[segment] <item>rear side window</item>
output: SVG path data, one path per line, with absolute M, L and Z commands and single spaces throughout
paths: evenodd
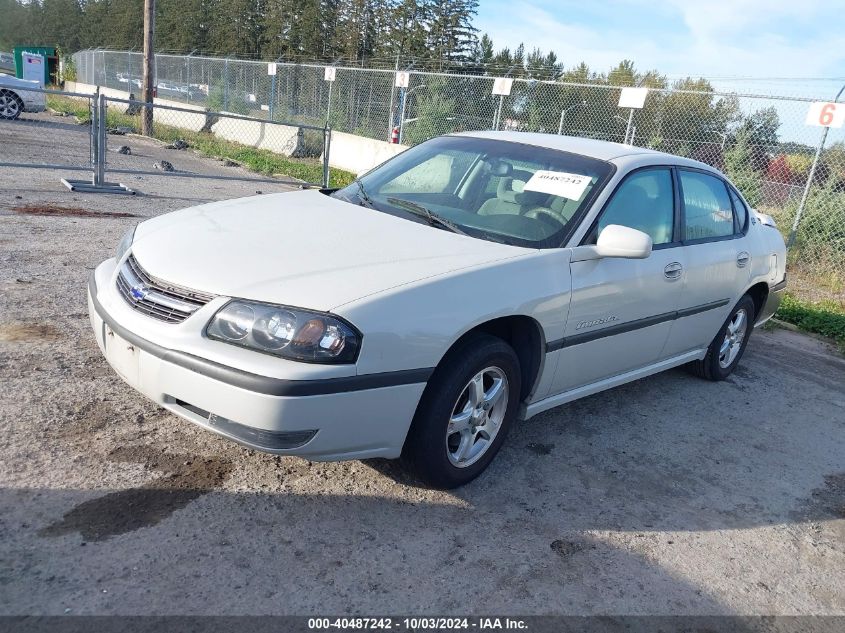
M 745 229 L 748 216 L 748 212 L 747 208 L 739 196 L 731 189 L 729 191 L 734 208 L 736 224 L 736 232 L 741 233 Z
M 734 217 L 732 205 L 725 184 L 718 178 L 703 173 L 680 170 L 679 174 L 683 195 L 685 240 L 710 239 L 734 235 Z
M 597 230 L 589 242 L 594 243 L 601 231 L 609 225 L 616 224 L 636 229 L 647 233 L 652 239 L 654 245 L 670 243 L 673 238 L 674 212 L 674 199 L 671 173 L 669 169 L 658 168 L 639 171 L 628 177 L 620 186 L 613 196 L 599 219 Z

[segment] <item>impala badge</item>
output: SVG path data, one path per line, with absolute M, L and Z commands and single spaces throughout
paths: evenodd
M 614 315 L 598 319 L 586 321 L 583 321 L 577 324 L 575 329 L 578 330 L 595 326 L 602 325 L 613 322 L 618 320 L 618 317 Z

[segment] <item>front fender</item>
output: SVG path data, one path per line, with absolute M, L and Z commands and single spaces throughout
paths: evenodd
M 520 315 L 531 317 L 539 323 L 546 341 L 562 337 L 568 313 L 571 285 L 569 266 L 571 249 L 550 249 L 507 260 L 487 264 L 412 283 L 355 301 L 332 310 L 356 325 L 363 332 L 363 343 L 358 362 L 358 373 L 367 373 L 436 367 L 445 354 L 460 337 L 482 324 L 501 317 Z

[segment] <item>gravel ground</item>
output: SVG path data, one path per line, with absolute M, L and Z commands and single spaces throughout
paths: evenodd
M 103 361 L 88 326 L 84 293 L 88 271 L 111 254 L 124 230 L 139 218 L 107 216 L 116 212 L 146 217 L 203 201 L 254 194 L 256 184 L 145 176 L 137 197 L 73 194 L 61 188 L 58 172 L 2 168 L 0 184 L 0 614 L 307 614 L 344 613 L 683 614 L 845 614 L 845 360 L 822 342 L 783 330 L 754 332 L 741 366 L 730 380 L 715 385 L 676 369 L 554 410 L 517 425 L 489 472 L 457 492 L 430 491 L 414 485 L 391 461 L 318 463 L 258 454 L 211 435 L 149 403 L 124 384 Z M 94 217 L 46 217 L 16 213 L 21 205 L 60 205 L 97 213 Z M 207 160 L 205 170 L 224 169 Z M 282 188 L 261 183 L 267 193 Z

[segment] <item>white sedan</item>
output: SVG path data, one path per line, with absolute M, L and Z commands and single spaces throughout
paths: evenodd
M 46 107 L 45 94 L 40 91 L 42 87 L 38 81 L 26 80 L 0 73 L 0 119 L 17 119 L 22 112 L 37 112 L 44 111 Z
M 667 369 L 687 364 L 705 379 L 722 380 L 736 368 L 753 327 L 773 316 L 786 283 L 784 242 L 770 217 L 754 212 L 721 173 L 697 161 L 619 144 L 543 134 L 480 132 L 440 137 L 413 147 L 340 190 L 306 190 L 202 205 L 149 219 L 127 233 L 113 257 L 101 263 L 90 277 L 88 302 L 96 340 L 109 363 L 130 385 L 179 416 L 257 450 L 321 460 L 399 457 L 430 486 L 453 487 L 470 481 L 489 465 L 515 422 L 576 399 Z

